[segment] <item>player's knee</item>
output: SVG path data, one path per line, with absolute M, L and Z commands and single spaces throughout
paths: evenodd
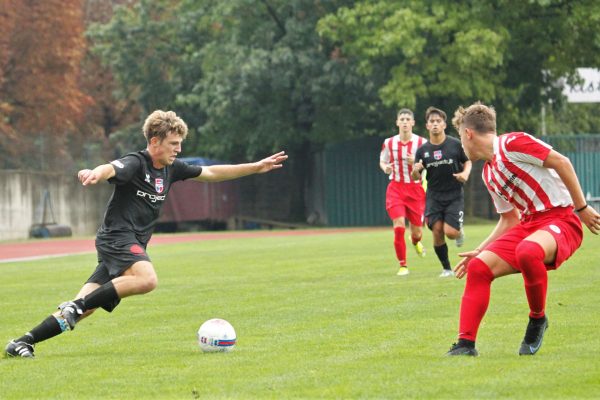
M 392 222 L 393 224 L 393 228 L 404 228 L 406 225 L 405 219 L 404 217 L 400 217 L 398 218 L 393 220 Z
M 149 276 L 145 276 L 139 280 L 138 289 L 141 293 L 147 293 L 152 291 L 157 288 L 158 280 L 156 275 L 147 275 Z
M 469 261 L 467 268 L 467 280 L 471 282 L 475 281 L 480 282 L 493 282 L 494 276 L 488 265 L 479 258 L 474 258 Z
M 517 246 L 515 250 L 516 259 L 519 265 L 527 265 L 532 263 L 536 263 L 544 260 L 545 256 L 545 252 L 541 245 L 533 241 L 523 240 Z

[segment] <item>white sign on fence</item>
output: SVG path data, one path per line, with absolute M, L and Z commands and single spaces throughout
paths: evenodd
M 582 83 L 574 86 L 570 86 L 565 82 L 563 90 L 563 94 L 568 98 L 568 102 L 573 103 L 595 103 L 600 102 L 600 70 L 593 68 L 578 68 L 577 71 L 579 75 L 582 79 Z

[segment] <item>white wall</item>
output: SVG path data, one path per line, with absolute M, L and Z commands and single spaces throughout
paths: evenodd
M 77 180 L 75 175 L 52 173 L 0 170 L 0 240 L 28 238 L 31 225 L 42 222 L 42 201 L 45 190 L 49 192 L 56 223 L 70 226 L 74 235 L 93 235 L 99 227 L 105 207 L 112 191 L 112 186 L 105 183 L 84 188 Z M 48 208 L 45 222 L 51 222 L 51 215 Z

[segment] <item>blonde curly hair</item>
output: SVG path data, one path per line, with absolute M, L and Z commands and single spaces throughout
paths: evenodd
M 161 142 L 166 138 L 169 133 L 173 133 L 178 135 L 185 139 L 188 133 L 188 128 L 185 122 L 172 111 L 168 111 L 156 110 L 149 115 L 146 119 L 143 126 L 143 133 L 148 143 L 154 137 L 158 137 Z
M 453 125 L 457 131 L 460 131 L 461 127 L 472 129 L 478 133 L 496 132 L 496 113 L 493 107 L 484 105 L 480 102 L 476 102 L 465 109 L 461 106 L 456 110 L 452 121 Z

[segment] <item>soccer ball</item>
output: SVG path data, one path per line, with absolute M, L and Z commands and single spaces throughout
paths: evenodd
M 198 343 L 203 352 L 229 352 L 234 348 L 236 341 L 236 334 L 232 325 L 224 319 L 210 319 L 203 323 L 200 327 L 197 333 Z

